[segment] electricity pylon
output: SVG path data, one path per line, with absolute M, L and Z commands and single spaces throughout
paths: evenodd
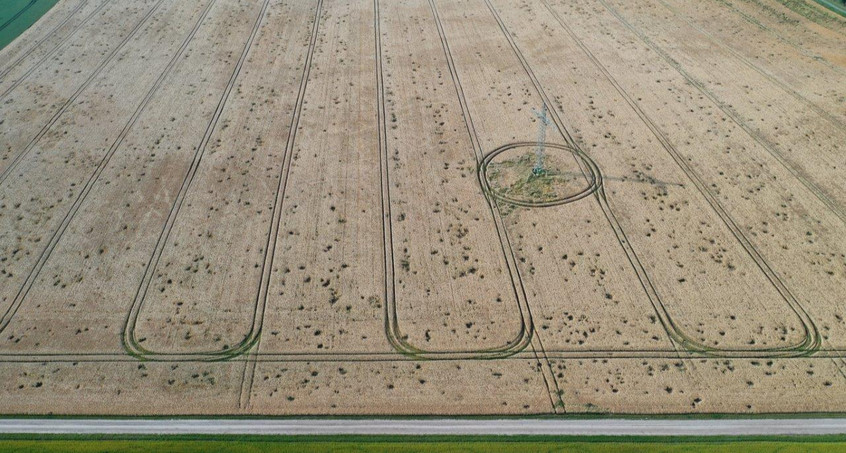
M 531 172 L 536 176 L 542 175 L 545 171 L 544 166 L 544 154 L 546 129 L 551 123 L 548 117 L 548 109 L 545 101 L 540 112 L 533 108 L 534 115 L 539 119 L 539 123 L 537 140 L 537 144 L 535 152 L 536 158 L 535 164 Z

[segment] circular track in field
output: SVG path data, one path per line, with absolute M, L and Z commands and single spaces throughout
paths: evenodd
M 583 152 L 570 146 L 560 144 L 548 143 L 544 144 L 543 161 L 543 172 L 537 175 L 532 172 L 535 165 L 537 144 L 533 142 L 523 142 L 505 145 L 491 152 L 485 156 L 479 168 L 480 178 L 486 190 L 499 201 L 523 207 L 550 207 L 577 201 L 597 191 L 602 183 L 601 173 L 597 165 Z

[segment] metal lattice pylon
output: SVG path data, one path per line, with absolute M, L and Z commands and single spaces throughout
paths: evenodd
M 540 112 L 536 109 L 533 110 L 534 115 L 538 118 L 539 122 L 536 151 L 535 152 L 536 158 L 532 173 L 537 176 L 542 174 L 545 172 L 544 165 L 544 154 L 545 144 L 546 128 L 551 124 L 548 115 L 548 109 L 545 101 Z

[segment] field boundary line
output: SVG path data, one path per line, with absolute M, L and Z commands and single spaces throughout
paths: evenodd
M 123 48 L 142 28 L 163 3 L 165 0 L 157 0 L 153 6 L 146 14 L 112 51 L 111 50 L 107 56 L 96 68 L 76 91 L 63 104 L 60 108 L 32 139 L 24 149 L 14 157 L 12 161 L 0 175 L 0 185 L 3 184 L 23 159 L 35 146 L 75 101 L 83 91 L 85 91 L 102 71 Z M 0 100 L 4 99 L 5 94 L 0 96 Z
M 728 354 L 716 356 L 701 352 L 690 351 L 681 356 L 679 349 L 629 350 L 546 350 L 547 358 L 557 360 L 687 360 L 692 359 L 709 360 L 736 359 L 821 360 L 833 359 L 846 361 L 846 349 L 821 349 L 805 356 L 789 355 L 777 357 L 751 357 L 746 354 Z M 422 360 L 394 350 L 391 351 L 349 352 L 307 352 L 269 353 L 249 352 L 227 359 L 220 363 L 240 363 L 249 364 L 253 361 L 263 363 L 335 363 L 418 362 Z M 7 353 L 0 353 L 0 363 L 140 363 L 136 356 L 123 352 L 62 353 L 58 352 L 30 353 Z M 447 362 L 474 360 L 513 360 L 537 363 L 537 354 L 529 348 L 509 356 L 492 359 L 470 359 L 459 357 L 441 358 L 437 360 Z M 208 360 L 201 358 L 164 358 L 156 361 L 163 363 L 208 363 Z
M 202 357 L 209 361 L 222 360 L 232 355 L 240 354 L 252 347 L 258 338 L 255 324 L 251 325 L 251 330 L 241 342 L 233 347 L 219 351 L 173 354 L 162 354 L 144 349 L 135 337 L 135 328 L 148 289 L 179 212 L 198 169 L 207 146 L 217 128 L 217 125 L 232 91 L 263 20 L 270 0 L 264 0 L 239 58 L 217 104 L 216 108 L 195 151 L 191 164 L 169 212 L 168 217 L 159 236 L 156 246 L 145 268 L 145 274 L 140 283 L 126 320 L 122 336 L 122 342 L 128 353 L 144 360 L 154 360 L 166 355 L 176 357 Z
M 131 130 L 149 103 L 164 81 L 176 66 L 211 9 L 217 0 L 208 0 L 207 6 L 202 10 L 199 18 L 163 71 L 158 77 L 119 134 L 108 149 L 79 193 L 57 229 L 53 233 L 32 269 L 7 310 L 0 318 L 0 332 L 3 332 L 12 320 L 35 282 L 41 271 L 65 232 L 95 184 L 99 181 L 100 176 Z
M 846 17 L 846 9 L 828 0 L 813 0 L 818 4 L 826 8 L 826 9 L 836 13 L 841 16 Z
M 88 0 L 80 0 L 76 7 L 69 12 L 66 18 L 53 28 L 40 39 L 31 44 L 28 50 L 18 57 L 12 62 L 8 63 L 4 69 L 0 73 L 0 81 L 12 70 L 16 67 L 42 44 L 56 34 L 56 32 L 69 22 L 79 11 L 82 7 L 88 3 Z M 55 46 L 56 47 L 60 46 L 64 41 L 64 40 Z
M 818 36 L 822 35 L 808 27 L 807 23 L 813 24 L 826 29 L 830 31 L 841 35 L 846 36 L 846 32 L 834 29 L 816 21 L 788 5 L 789 0 L 773 0 L 770 2 L 762 3 L 762 0 L 740 0 L 753 3 L 763 11 L 767 13 L 777 21 L 787 22 L 799 26 L 805 30 Z M 791 14 L 799 17 L 788 17 L 789 14 L 776 9 L 780 7 L 783 10 L 790 11 Z M 774 7 L 768 3 L 777 3 L 779 7 Z M 808 8 L 815 8 L 811 4 Z M 805 5 L 808 3 L 801 2 Z
M 0 32 L 1 32 L 15 21 L 24 13 L 37 3 L 37 0 L 31 0 L 25 5 L 15 14 L 12 17 L 2 24 L 0 24 Z
M 278 235 L 287 186 L 294 146 L 311 71 L 313 58 L 319 32 L 321 15 L 323 11 L 323 0 L 317 0 L 313 26 L 306 56 L 303 66 L 303 70 L 283 156 L 283 163 L 271 214 L 271 224 L 266 243 L 259 291 L 256 297 L 253 319 L 253 326 L 258 325 L 256 333 L 256 350 L 260 349 L 260 334 L 262 329 Z M 242 379 L 241 390 L 239 396 L 239 406 L 243 409 L 249 408 L 256 365 L 256 360 L 248 361 Z
M 301 448 L 292 447 L 289 451 L 314 451 L 309 446 L 312 441 L 338 442 L 325 451 L 369 451 L 365 447 L 357 448 L 360 442 L 379 442 L 389 445 L 397 441 L 424 442 L 440 451 L 470 451 L 451 445 L 486 442 L 497 445 L 521 445 L 521 441 L 564 443 L 579 440 L 589 443 L 599 440 L 606 442 L 624 441 L 636 447 L 625 451 L 653 451 L 646 442 L 673 445 L 672 451 L 700 451 L 699 445 L 729 445 L 742 452 L 750 441 L 769 441 L 767 451 L 804 451 L 801 446 L 814 442 L 825 446 L 812 451 L 836 451 L 846 438 L 846 423 L 841 414 L 815 413 L 746 415 L 733 413 L 698 414 L 689 412 L 660 413 L 660 408 L 652 408 L 658 413 L 580 413 L 568 418 L 555 417 L 548 413 L 526 414 L 497 414 L 492 410 L 473 417 L 438 413 L 430 415 L 352 415 L 330 416 L 282 415 L 238 417 L 231 414 L 219 415 L 160 416 L 146 417 L 96 415 L 92 416 L 12 416 L 0 421 L 0 434 L 16 439 L 83 439 L 100 440 L 119 439 L 166 440 L 173 435 L 177 441 L 209 440 L 218 441 L 225 436 L 233 436 L 250 446 L 250 451 L 258 451 L 265 442 L 278 442 L 287 446 L 303 442 Z M 535 451 L 530 448 L 505 448 L 496 451 Z M 545 447 L 537 451 L 562 451 L 555 447 Z M 398 451 L 391 446 L 383 447 L 378 451 Z M 601 451 L 624 451 L 612 447 Z M 572 451 L 597 451 L 581 448 Z M 718 451 L 735 451 L 724 447 Z M 474 451 L 485 450 L 474 445 Z

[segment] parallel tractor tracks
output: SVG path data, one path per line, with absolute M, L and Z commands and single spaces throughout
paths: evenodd
M 496 232 L 500 247 L 506 261 L 511 283 L 511 289 L 520 313 L 520 326 L 517 336 L 501 347 L 487 349 L 439 351 L 427 350 L 410 344 L 404 337 L 400 329 L 395 290 L 390 183 L 388 168 L 389 157 L 388 153 L 384 87 L 382 68 L 381 32 L 378 0 L 374 0 L 375 14 L 375 36 L 377 71 L 378 118 L 382 196 L 381 206 L 382 210 L 385 260 L 383 267 L 385 278 L 385 332 L 390 343 L 398 350 L 412 357 L 432 359 L 439 358 L 489 359 L 505 357 L 522 350 L 531 343 L 534 330 L 530 310 L 526 301 L 526 294 L 516 266 L 516 260 L 500 217 L 490 198 L 485 194 L 487 207 L 495 223 Z M 454 66 L 435 6 L 430 3 L 453 82 L 462 108 L 467 130 L 473 145 L 474 157 L 478 165 L 482 158 L 482 153 Z
M 765 78 L 798 101 L 804 104 L 822 118 L 829 122 L 834 128 L 842 128 L 846 123 L 804 96 L 777 77 L 768 71 L 760 67 L 729 46 L 682 14 L 675 8 L 670 5 L 664 0 L 656 0 L 662 5 L 675 15 L 683 20 L 689 26 L 694 29 L 725 50 L 739 61 Z
M 803 356 L 812 353 L 819 348 L 821 339 L 818 329 L 793 295 L 741 231 L 694 171 L 689 166 L 663 134 L 590 52 L 573 34 L 581 48 L 610 81 L 662 144 L 680 168 L 691 180 L 712 208 L 788 304 L 801 321 L 805 334 L 801 343 L 784 347 L 752 349 L 724 349 L 712 348 L 701 344 L 682 331 L 669 314 L 654 286 L 648 273 L 642 264 L 610 206 L 602 186 L 594 194 L 617 238 L 628 258 L 669 337 L 684 350 L 719 357 L 724 355 L 758 357 L 770 355 L 774 357 L 798 355 Z M 547 105 L 554 106 L 496 10 L 489 0 L 484 0 L 510 44 L 539 95 Z M 551 108 L 550 112 L 553 122 L 569 146 L 575 149 L 581 149 L 560 117 L 556 108 Z M 573 33 L 556 14 L 555 17 L 568 33 Z
M 145 349 L 136 341 L 135 328 L 151 279 L 197 169 L 265 15 L 270 0 L 265 0 L 251 33 L 197 150 L 178 196 L 174 202 L 126 321 L 123 338 L 128 354 L 0 354 L 2 361 L 62 361 L 85 362 L 151 360 L 197 362 L 228 360 L 246 362 L 245 379 L 251 383 L 256 363 L 268 361 L 386 361 L 430 359 L 453 360 L 508 359 L 541 361 L 562 358 L 652 358 L 707 357 L 745 358 L 800 357 L 842 357 L 843 350 L 820 350 L 820 335 L 813 322 L 792 294 L 728 215 L 707 187 L 682 158 L 655 124 L 620 86 L 546 2 L 542 0 L 555 18 L 617 89 L 693 183 L 800 319 L 805 330 L 804 340 L 799 344 L 778 348 L 747 350 L 710 348 L 700 344 L 681 331 L 666 311 L 637 255 L 608 204 L 598 169 L 592 170 L 582 161 L 580 166 L 594 189 L 590 192 L 598 202 L 669 336 L 680 349 L 627 351 L 603 350 L 545 350 L 539 338 L 535 337 L 531 312 L 507 232 L 502 222 L 496 200 L 491 198 L 482 174 L 477 174 L 489 209 L 495 221 L 498 239 L 507 262 L 515 297 L 520 308 L 521 328 L 518 336 L 501 348 L 477 350 L 428 351 L 407 343 L 400 330 L 394 291 L 392 243 L 384 85 L 382 79 L 381 36 L 378 0 L 374 0 L 377 66 L 376 73 L 383 218 L 385 289 L 385 332 L 395 351 L 387 352 L 282 354 L 249 352 L 259 342 L 269 281 L 296 132 L 304 98 L 322 10 L 322 0 L 318 0 L 318 6 L 287 144 L 266 247 L 261 282 L 256 298 L 251 330 L 240 343 L 226 350 L 175 354 L 162 353 Z M 168 66 L 150 90 L 88 181 L 58 230 L 53 235 L 14 303 L 0 322 L 0 331 L 7 326 L 53 249 L 111 157 L 184 52 L 215 0 L 210 0 L 200 19 Z M 478 166 L 482 166 L 485 160 L 434 0 L 429 1 Z M 535 76 L 492 4 L 484 0 L 541 98 L 550 106 L 554 105 Z M 550 112 L 554 123 L 569 147 L 586 156 L 573 138 L 554 107 Z M 135 33 L 163 0 L 159 0 L 149 13 L 99 67 L 78 92 L 82 90 Z M 55 123 L 58 113 L 48 126 Z
M 51 255 L 69 225 L 77 213 L 113 156 L 123 143 L 124 140 L 164 81 L 181 59 L 200 26 L 217 0 L 209 0 L 198 20 L 164 70 L 149 90 L 119 134 L 102 158 L 93 172 L 80 191 L 71 207 L 64 217 L 62 222 L 57 230 L 53 232 L 34 267 L 29 273 L 23 285 L 18 292 L 12 303 L 0 319 L 0 333 L 4 330 L 12 320 L 40 274 L 43 267 Z
M 0 185 L 2 185 L 6 180 L 15 170 L 20 163 L 56 123 L 59 119 L 66 111 L 100 74 L 104 69 L 133 37 L 138 33 L 158 9 L 163 4 L 164 0 L 157 0 L 153 6 L 120 42 L 118 45 L 113 48 L 95 69 L 78 88 L 61 106 L 54 114 L 51 118 L 30 141 L 24 149 L 16 155 L 8 166 L 0 175 Z M 16 85 L 25 79 L 23 77 L 16 82 Z M 0 95 L 0 100 L 2 100 L 11 88 L 4 95 Z
M 312 30 L 294 111 L 291 121 L 283 159 L 282 171 L 277 188 L 272 213 L 272 221 L 265 248 L 265 255 L 262 267 L 262 275 L 258 293 L 255 302 L 255 306 L 251 331 L 243 342 L 244 348 L 237 354 L 242 354 L 251 348 L 253 344 L 258 348 L 268 294 L 279 227 L 281 220 L 283 207 L 295 141 L 310 74 L 314 52 L 316 47 L 321 15 L 323 11 L 323 0 L 318 0 L 316 8 Z M 249 407 L 256 366 L 255 354 L 251 354 L 252 358 L 245 366 L 243 377 L 239 403 L 242 408 Z M 249 340 L 252 335 L 255 340 Z
M 7 74 L 17 66 L 37 49 L 45 42 L 50 39 L 74 17 L 79 12 L 81 8 L 87 4 L 88 0 L 80 0 L 77 4 L 75 8 L 72 9 L 64 19 L 40 39 L 33 43 L 29 48 L 13 61 L 9 62 L 6 66 L 0 73 L 0 80 L 6 77 Z M 61 42 L 52 48 L 55 49 L 61 45 Z M 78 28 L 77 26 L 74 30 Z
M 149 350 L 141 345 L 136 334 L 136 325 L 152 280 L 171 232 L 199 167 L 207 147 L 215 131 L 234 87 L 266 15 L 270 0 L 264 0 L 239 58 L 231 74 L 227 85 L 221 95 L 216 108 L 196 149 L 189 169 L 185 176 L 180 189 L 171 207 L 165 224 L 159 236 L 155 249 L 147 264 L 145 274 L 140 284 L 130 310 L 127 316 L 123 333 L 123 343 L 129 354 L 145 360 L 168 360 L 177 361 L 190 360 L 213 361 L 225 360 L 243 354 L 258 343 L 262 319 L 258 310 L 264 306 L 260 301 L 261 294 L 254 299 L 256 305 L 250 330 L 238 344 L 220 350 L 196 352 L 168 353 Z M 265 254 L 273 253 L 265 249 Z M 267 274 L 268 270 L 261 275 Z
M 38 0 L 31 0 L 26 4 L 17 12 L 11 17 L 7 20 L 4 23 L 0 24 L 0 33 L 4 30 L 21 16 L 33 6 L 37 3 Z
M 19 85 L 30 75 L 61 48 L 82 28 L 95 16 L 96 16 L 109 1 L 103 1 L 99 6 L 90 13 L 78 24 L 58 43 L 54 46 L 37 61 L 21 76 L 8 88 L 0 95 L 0 101 L 4 99 L 11 91 Z M 42 44 L 54 36 L 63 26 L 67 24 L 89 0 L 82 0 L 74 10 L 58 25 L 22 55 L 8 65 L 0 74 L 0 79 L 4 79 L 9 73 L 18 66 Z
M 781 42 L 792 47 L 805 56 L 814 60 L 822 63 L 828 68 L 842 75 L 846 75 L 846 70 L 832 63 L 827 59 L 806 49 L 800 44 L 782 35 L 775 30 L 767 26 L 751 15 L 741 10 L 728 0 L 714 0 L 724 5 L 749 23 L 767 32 L 772 35 Z

